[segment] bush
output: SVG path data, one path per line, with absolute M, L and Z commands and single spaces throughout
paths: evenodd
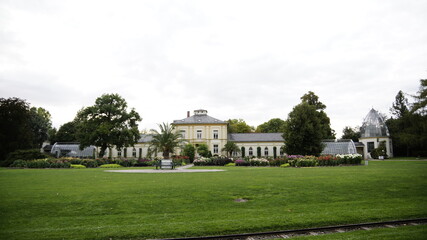
M 249 166 L 249 165 L 248 161 L 247 161 L 243 159 L 236 159 L 234 162 L 236 166 Z
M 337 155 L 338 160 L 339 158 L 340 164 L 358 165 L 360 165 L 362 161 L 362 155 L 358 154 L 345 154 L 343 155 Z
M 68 161 L 64 161 L 56 159 L 49 159 L 45 158 L 47 159 L 39 159 L 28 161 L 26 163 L 28 168 L 70 168 L 71 166 L 71 165 Z
M 103 168 L 119 168 L 124 167 L 122 165 L 118 164 L 105 164 L 98 167 Z
M 269 161 L 267 159 L 263 158 L 253 158 L 249 160 L 249 165 L 252 166 L 267 166 L 269 165 Z
M 216 166 L 223 166 L 229 163 L 232 163 L 232 159 L 226 157 L 220 156 L 222 157 L 215 157 L 211 159 L 211 163 L 209 164 Z
M 234 163 L 229 163 L 224 166 L 228 167 L 235 166 L 237 165 Z
M 98 162 L 94 159 L 82 159 L 81 162 L 81 164 L 88 168 L 94 168 L 98 167 Z
M 201 157 L 199 158 L 194 160 L 193 163 L 196 166 L 206 166 L 211 164 L 212 160 L 209 158 Z
M 336 166 L 340 164 L 340 162 L 338 158 L 332 155 L 322 155 L 324 156 L 319 156 L 317 160 L 318 162 L 318 166 Z
M 87 168 L 83 165 L 79 164 L 71 164 L 71 168 L 79 169 L 83 168 Z
M 290 164 L 288 163 L 286 163 L 279 166 L 282 168 L 286 168 L 290 167 Z
M 289 164 L 294 167 L 311 167 L 316 166 L 318 165 L 317 158 L 314 156 L 306 156 L 302 158 L 298 158 L 289 161 Z
M 46 154 L 39 151 L 41 150 L 37 149 L 27 149 L 25 150 L 17 150 L 8 154 L 7 158 L 3 161 L 0 162 L 0 165 L 4 167 L 8 167 L 9 166 L 16 160 L 26 160 L 43 159 L 48 157 L 50 156 Z
M 155 162 L 155 161 L 148 159 L 144 158 L 142 159 L 138 159 L 135 164 L 134 166 L 144 167 L 145 166 L 153 166 Z
M 10 167 L 21 168 L 26 168 L 27 166 L 27 162 L 23 160 L 15 160 L 10 166 Z
M 280 166 L 284 164 L 288 163 L 288 159 L 284 157 L 282 158 L 276 158 L 269 161 L 269 165 L 272 166 Z

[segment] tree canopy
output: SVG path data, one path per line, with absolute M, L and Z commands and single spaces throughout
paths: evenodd
M 257 127 L 256 132 L 263 133 L 283 133 L 285 129 L 285 124 L 287 123 L 283 120 L 279 118 L 273 118 L 266 122 L 265 122 Z
M 227 152 L 228 156 L 231 157 L 233 152 L 239 152 L 241 151 L 239 147 L 233 142 L 228 141 L 224 146 L 221 151 L 223 151 Z
M 54 137 L 54 141 L 57 142 L 76 142 L 78 141 L 77 136 L 77 122 L 73 121 L 71 121 L 61 125 L 61 126 L 56 132 Z
M 15 97 L 13 98 L 0 98 L 0 160 L 4 160 L 9 153 L 21 149 L 40 148 L 43 142 L 47 139 L 48 135 L 47 133 L 51 126 L 50 115 L 48 111 L 42 108 L 36 108 L 34 107 L 30 108 L 30 104 L 23 100 Z
M 162 152 L 164 160 L 165 159 L 169 159 L 170 153 L 173 153 L 175 148 L 179 147 L 182 141 L 181 137 L 183 136 L 180 133 L 175 131 L 175 126 L 167 123 L 162 123 L 164 124 L 158 124 L 159 128 L 160 128 L 160 132 L 154 129 L 150 130 L 155 134 L 153 134 L 153 138 L 150 144 L 150 148 L 152 148 L 152 151 L 157 152 Z
M 115 146 L 118 148 L 133 146 L 138 140 L 140 136 L 138 129 L 138 123 L 141 119 L 140 115 L 132 108 L 128 113 L 126 100 L 117 94 L 105 94 L 95 100 L 95 105 L 84 108 L 78 112 L 75 120 L 77 124 L 77 139 L 80 143 L 80 147 L 83 148 L 92 145 L 100 147 L 100 156 L 104 156 L 106 149 Z
M 228 122 L 228 133 L 249 133 L 254 131 L 254 127 L 250 126 L 242 119 L 230 119 L 226 122 Z
M 350 139 L 354 141 L 352 142 L 358 142 L 360 137 L 361 137 L 360 128 L 361 127 L 350 128 L 352 127 L 346 126 L 343 130 L 343 134 L 341 138 L 344 139 Z

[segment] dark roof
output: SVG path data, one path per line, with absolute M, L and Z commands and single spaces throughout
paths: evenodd
M 229 141 L 238 142 L 284 142 L 284 140 L 282 136 L 282 133 L 230 133 L 232 134 L 228 134 L 228 139 Z
M 364 144 L 361 142 L 354 142 L 355 146 L 358 147 L 364 147 Z
M 177 125 L 182 124 L 227 124 L 227 122 L 219 120 L 215 118 L 209 116 L 205 114 L 201 115 L 194 115 L 184 119 L 179 120 L 175 120 L 174 119 L 173 124 Z
M 152 139 L 152 135 L 148 134 L 141 134 L 140 136 L 140 140 L 139 138 L 138 143 L 147 143 L 151 142 L 153 138 Z

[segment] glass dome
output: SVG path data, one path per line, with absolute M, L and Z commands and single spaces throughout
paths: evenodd
M 385 137 L 389 136 L 389 132 L 387 127 L 383 119 L 377 111 L 373 109 L 371 109 L 369 113 L 367 115 L 364 120 L 361 129 L 360 127 L 361 136 L 362 138 L 377 137 Z

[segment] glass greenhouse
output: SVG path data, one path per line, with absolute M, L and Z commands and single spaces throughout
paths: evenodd
M 385 137 L 389 136 L 388 128 L 387 127 L 383 119 L 377 111 L 373 109 L 371 109 L 369 113 L 367 115 L 364 120 L 361 129 L 360 127 L 361 136 L 362 138 L 379 137 Z
M 87 147 L 82 150 L 80 150 L 79 145 L 79 143 L 62 143 L 58 142 L 53 145 L 50 153 L 55 156 L 58 157 L 67 157 L 88 158 L 92 158 L 96 150 L 96 146 L 91 146 Z
M 328 155 L 347 154 L 356 154 L 357 152 L 356 147 L 354 143 L 351 139 L 349 140 L 346 139 L 342 140 L 336 140 L 338 141 L 332 140 L 323 140 L 322 143 L 325 144 L 325 147 L 321 154 L 322 155 Z

